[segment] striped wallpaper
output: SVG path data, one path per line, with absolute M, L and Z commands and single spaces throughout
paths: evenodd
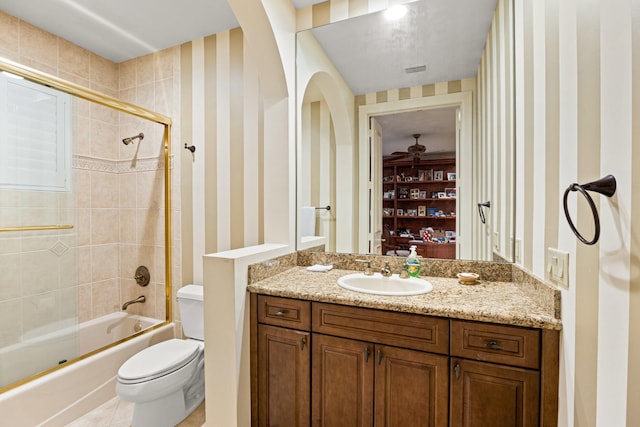
M 569 252 L 569 288 L 562 291 L 563 328 L 561 353 L 560 426 L 607 426 L 640 425 L 640 331 L 640 273 L 638 225 L 631 220 L 640 203 L 640 172 L 631 166 L 638 160 L 637 142 L 640 129 L 640 6 L 630 0 L 503 0 L 499 5 L 477 79 L 472 82 L 477 107 L 492 104 L 495 110 L 477 116 L 477 140 L 481 166 L 505 171 L 497 180 L 477 183 L 480 190 L 515 194 L 515 222 L 508 226 L 509 212 L 492 209 L 501 248 L 508 245 L 509 226 L 515 229 L 517 263 L 539 277 L 546 277 L 547 248 L 553 247 Z M 287 149 L 272 133 L 273 115 L 288 108 L 264 97 L 265 85 L 258 77 L 268 64 L 253 64 L 248 38 L 239 28 L 182 46 L 182 100 L 189 99 L 191 108 L 183 108 L 182 139 L 198 145 L 194 160 L 184 166 L 184 180 L 192 179 L 193 204 L 191 236 L 204 253 L 270 241 L 266 234 L 275 230 L 286 240 L 276 216 L 279 212 L 267 206 L 274 195 L 270 191 L 291 192 L 284 180 L 272 180 L 273 168 L 288 169 L 295 163 Z M 611 173 L 618 179 L 618 191 L 611 200 L 596 196 L 602 224 L 602 239 L 595 247 L 578 243 L 565 222 L 560 201 L 565 188 L 572 182 L 586 182 Z M 390 2 L 374 0 L 335 0 L 297 11 L 297 29 L 305 29 L 384 8 Z M 466 90 L 466 82 L 441 82 L 431 88 L 403 88 L 357 98 L 356 103 L 371 103 L 457 88 Z M 569 203 L 579 228 L 588 234 L 591 220 L 587 205 L 572 193 Z M 508 111 L 509 64 L 514 64 L 515 106 L 515 127 L 510 129 Z M 515 189 L 507 187 L 508 140 L 515 135 Z M 484 144 L 496 139 L 501 142 L 494 151 L 482 151 Z M 289 51 L 279 59 L 287 71 L 293 59 Z M 505 54 L 512 39 L 516 47 L 513 61 Z M 292 130 L 292 111 L 281 127 Z M 285 201 L 282 208 L 287 221 L 290 209 Z M 513 39 L 506 33 L 513 21 Z

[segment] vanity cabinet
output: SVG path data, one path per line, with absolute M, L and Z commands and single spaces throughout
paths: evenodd
M 431 316 L 251 294 L 252 334 L 252 426 L 339 426 L 557 426 L 558 351 L 559 332 L 555 331 L 442 318 Z
M 450 375 L 451 395 L 450 399 L 451 419 L 450 425 L 458 427 L 467 426 L 539 426 L 540 380 L 540 330 L 491 324 L 486 323 L 451 320 L 451 366 Z
M 252 340 L 257 342 L 256 358 L 251 362 L 257 365 L 252 375 L 258 374 L 257 406 L 251 409 L 260 415 L 254 420 L 253 425 L 264 426 L 294 426 L 298 427 L 309 426 L 310 418 L 310 387 L 311 335 L 308 331 L 310 323 L 310 302 L 290 299 L 261 296 L 257 312 L 258 321 L 256 335 Z
M 312 307 L 312 426 L 408 426 L 448 426 L 448 320 L 433 317 L 313 302 Z M 445 354 L 435 354 L 427 351 L 433 351 Z

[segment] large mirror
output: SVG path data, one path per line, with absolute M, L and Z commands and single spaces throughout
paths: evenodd
M 324 247 L 327 252 L 394 254 L 403 255 L 409 245 L 416 244 L 422 256 L 493 261 L 515 261 L 514 227 L 513 24 L 512 0 L 486 0 L 470 2 L 443 0 L 422 0 L 404 3 L 404 16 L 389 20 L 388 9 L 314 26 L 297 34 L 296 58 L 298 167 L 297 174 L 298 225 L 297 249 Z

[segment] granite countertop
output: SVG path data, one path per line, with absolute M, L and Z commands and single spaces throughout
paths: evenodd
M 562 329 L 561 320 L 555 317 L 553 307 L 546 307 L 535 301 L 519 287 L 510 282 L 489 282 L 481 281 L 474 285 L 461 285 L 457 279 L 440 277 L 421 277 L 433 283 L 433 290 L 426 294 L 410 296 L 386 296 L 369 294 L 352 291 L 340 287 L 337 283 L 338 278 L 344 275 L 360 271 L 334 269 L 328 272 L 310 272 L 304 267 L 293 267 L 281 273 L 248 285 L 248 291 L 253 293 L 370 308 L 437 316 L 458 319 L 481 321 L 519 326 L 558 330 Z

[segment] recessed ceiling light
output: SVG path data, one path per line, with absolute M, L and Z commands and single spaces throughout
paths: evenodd
M 407 12 L 407 7 L 403 5 L 399 4 L 397 5 L 391 6 L 391 7 L 385 10 L 384 15 L 386 19 L 391 20 L 397 20 L 403 17 Z

